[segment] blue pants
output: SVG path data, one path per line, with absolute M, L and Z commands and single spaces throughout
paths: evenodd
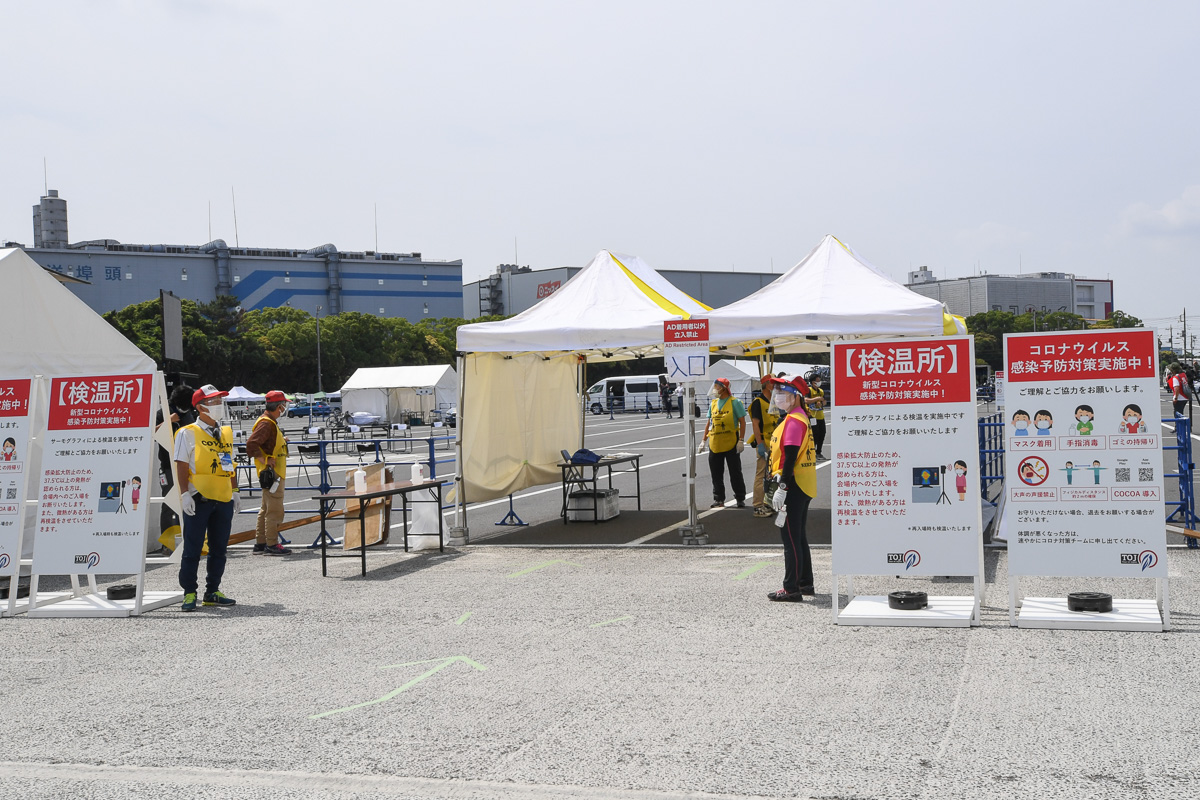
M 179 575 L 179 583 L 185 593 L 197 593 L 197 575 L 206 532 L 208 539 L 206 594 L 219 590 L 226 564 L 226 556 L 234 510 L 232 501 L 222 503 L 204 498 L 196 494 L 196 514 L 183 516 L 183 552 Z

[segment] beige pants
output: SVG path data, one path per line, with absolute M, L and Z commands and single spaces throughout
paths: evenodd
M 752 507 L 758 507 L 764 505 L 765 483 L 768 471 L 768 464 L 767 459 L 761 457 L 756 454 L 756 469 L 752 497 Z
M 278 544 L 278 535 L 279 527 L 284 518 L 284 490 L 281 485 L 276 492 L 262 492 L 262 503 L 257 516 L 256 533 L 256 543 L 272 546 Z

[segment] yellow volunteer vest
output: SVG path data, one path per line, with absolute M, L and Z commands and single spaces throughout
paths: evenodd
M 233 490 L 231 479 L 235 473 L 224 469 L 221 463 L 223 453 L 228 459 L 228 463 L 232 464 L 232 429 L 228 426 L 222 426 L 220 441 L 216 440 L 198 422 L 185 426 L 192 431 L 195 444 L 195 469 L 191 476 L 191 481 L 200 494 L 208 499 L 220 502 L 229 502 L 232 498 Z
M 738 427 L 737 420 L 734 415 L 734 401 L 732 396 L 726 400 L 723 409 L 718 408 L 721 402 L 719 398 L 713 400 L 710 409 L 709 447 L 712 452 L 717 453 L 727 452 L 734 449 L 738 438 L 737 431 Z
M 771 440 L 773 432 L 778 423 L 778 417 L 769 412 L 770 402 L 761 397 L 756 397 L 754 402 L 760 405 L 762 417 L 762 431 L 764 443 L 769 444 Z M 749 442 L 751 446 L 757 446 L 757 440 L 752 433 Z
M 824 399 L 825 393 L 823 389 L 810 388 L 811 398 L 812 399 L 820 398 L 822 402 L 819 408 L 814 408 L 812 415 L 815 420 L 824 420 Z
M 281 481 L 286 478 L 286 456 L 288 451 L 286 439 L 275 420 L 264 414 L 256 420 L 254 427 L 264 420 L 275 428 L 276 433 L 274 450 L 269 455 L 275 459 L 275 471 Z M 261 460 L 256 457 L 254 461 L 257 474 L 261 475 L 266 466 L 265 458 Z
M 794 477 L 797 484 L 803 492 L 811 498 L 816 498 L 815 448 L 810 427 L 808 427 L 794 468 Z M 806 424 L 807 420 L 802 412 L 792 411 L 775 428 L 771 438 L 770 467 L 771 475 L 781 474 L 783 462 L 783 449 L 782 440 L 785 431 L 790 424 Z

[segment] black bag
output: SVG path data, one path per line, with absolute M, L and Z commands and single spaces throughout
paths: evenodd
M 574 453 L 571 457 L 571 464 L 581 464 L 590 465 L 599 463 L 602 457 L 596 453 L 587 449 L 581 448 Z
M 270 491 L 277 481 L 278 477 L 272 466 L 268 466 L 259 474 L 259 483 L 261 488 L 265 491 Z

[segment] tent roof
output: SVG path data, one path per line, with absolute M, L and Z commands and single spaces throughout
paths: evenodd
M 804 259 L 759 292 L 709 313 L 710 344 L 725 345 L 730 353 L 753 352 L 768 344 L 777 352 L 797 352 L 825 350 L 828 340 L 889 335 L 939 335 L 944 332 L 942 303 L 918 294 L 889 278 L 832 235 L 827 235 Z
M 761 377 L 759 363 L 756 359 L 722 359 L 713 363 L 709 368 L 710 376 L 721 377 L 729 377 L 740 376 L 757 380 Z M 825 365 L 778 361 L 774 361 L 772 367 L 772 374 L 776 374 L 782 371 L 791 376 L 798 375 L 802 377 L 817 368 L 829 368 Z
M 265 395 L 259 394 L 247 389 L 242 386 L 235 386 L 230 389 L 226 399 L 228 400 L 265 401 Z
M 457 349 L 468 352 L 550 352 L 599 351 L 604 358 L 626 358 L 661 351 L 664 321 L 706 314 L 709 309 L 674 286 L 639 258 L 602 250 L 579 272 L 549 297 L 509 320 L 463 325 L 457 331 Z
M 13 377 L 37 374 L 78 375 L 148 372 L 156 370 L 155 362 L 20 249 L 0 249 L 0 284 L 5 295 L 12 299 L 0 321 L 0 329 L 5 345 L 0 350 L 0 374 Z
M 457 381 L 453 368 L 449 365 L 422 365 L 420 366 L 407 366 L 364 368 L 359 368 L 338 391 L 342 392 L 359 389 L 400 388 L 420 388 L 438 386 L 447 376 L 447 372 L 452 381 Z

